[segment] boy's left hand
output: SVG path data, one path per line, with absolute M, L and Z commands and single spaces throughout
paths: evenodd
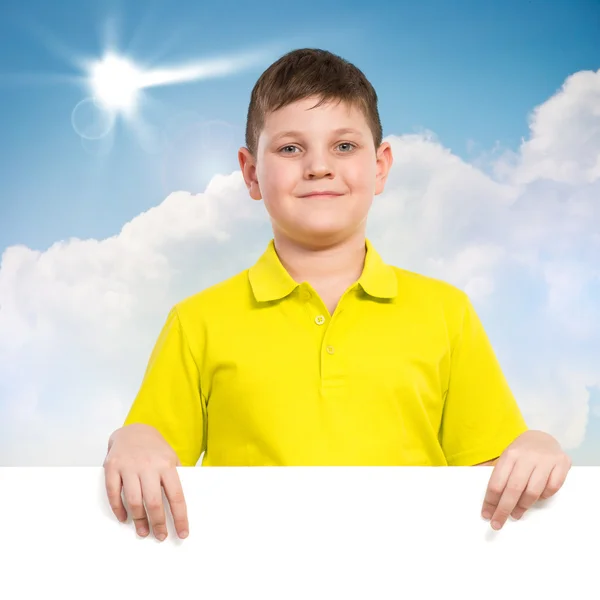
M 540 498 L 546 499 L 554 495 L 561 488 L 572 465 L 571 459 L 563 452 L 556 439 L 546 433 L 539 431 L 527 431 L 521 435 L 503 452 L 495 466 L 488 485 L 482 509 L 482 517 L 492 520 L 492 529 L 500 530 L 510 515 L 517 520 Z

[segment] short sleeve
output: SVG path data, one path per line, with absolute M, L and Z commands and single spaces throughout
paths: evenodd
M 449 466 L 473 465 L 494 459 L 502 454 L 506 447 L 528 429 L 523 416 L 505 378 L 484 328 L 469 299 L 465 294 L 465 304 L 460 326 L 453 344 L 448 388 L 445 400 L 439 440 Z
M 151 354 L 141 386 L 123 425 L 142 423 L 153 426 L 159 431 L 174 450 L 183 466 L 195 466 L 201 455 L 206 449 L 206 404 L 202 395 L 199 369 L 190 348 L 177 311 L 176 306 L 170 312 Z

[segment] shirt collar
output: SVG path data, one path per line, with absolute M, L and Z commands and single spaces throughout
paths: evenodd
M 359 277 L 358 283 L 369 296 L 385 299 L 390 299 L 396 297 L 398 292 L 398 282 L 394 268 L 384 262 L 369 240 L 367 238 L 366 243 L 366 251 L 365 264 L 360 279 Z
M 265 302 L 278 300 L 287 296 L 300 285 L 289 274 L 282 264 L 275 249 L 274 240 L 271 240 L 265 252 L 249 270 L 249 279 L 255 298 L 258 302 Z M 397 279 L 393 267 L 385 263 L 367 238 L 365 264 L 361 276 L 357 282 L 368 295 L 379 298 L 393 298 L 397 295 L 398 287 Z

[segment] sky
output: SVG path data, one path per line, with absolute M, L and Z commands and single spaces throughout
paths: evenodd
M 351 61 L 365 73 L 377 90 L 384 135 L 392 144 L 395 160 L 385 193 L 377 198 L 369 224 L 369 236 L 388 262 L 450 282 L 470 293 L 529 425 L 555 435 L 578 464 L 600 465 L 600 4 L 597 0 L 477 2 L 473 1 L 365 2 L 223 2 L 153 1 L 141 3 L 76 1 L 4 3 L 0 9 L 0 132 L 0 465 L 96 465 L 102 462 L 109 433 L 121 424 L 140 382 L 153 343 L 172 303 L 248 267 L 261 254 L 272 234 L 265 210 L 248 198 L 237 164 L 251 89 L 263 70 L 282 54 L 297 47 L 323 47 Z M 143 88 L 131 116 L 101 112 L 93 102 L 92 65 L 109 54 L 126 58 L 144 72 L 208 72 L 186 81 Z

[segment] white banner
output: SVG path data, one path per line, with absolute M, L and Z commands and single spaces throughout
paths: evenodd
M 598 564 L 600 467 L 573 467 L 562 490 L 553 498 L 531 509 L 520 522 L 510 519 L 498 533 L 480 515 L 482 501 L 492 468 L 178 468 L 188 506 L 190 534 L 186 540 L 178 540 L 168 513 L 169 538 L 161 544 L 153 536 L 137 538 L 132 522 L 120 524 L 112 514 L 106 497 L 103 468 L 0 468 L 0 513 L 3 519 L 0 536 L 1 597 L 10 600 L 45 598 L 78 599 L 219 599 L 336 600 L 433 599 L 455 597 L 462 599 L 599 598 L 596 570 Z

